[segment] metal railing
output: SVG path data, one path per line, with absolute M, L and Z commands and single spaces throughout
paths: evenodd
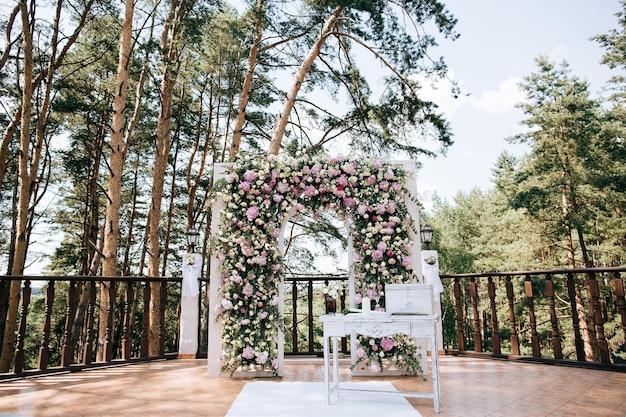
M 89 367 L 108 366 L 130 362 L 174 357 L 178 347 L 180 288 L 181 278 L 147 277 L 37 276 L 0 276 L 0 339 L 4 337 L 9 295 L 11 285 L 20 285 L 20 302 L 15 343 L 9 347 L 12 358 L 9 372 L 0 373 L 0 380 L 46 373 L 71 372 Z M 149 315 L 158 318 L 158 330 L 151 332 L 149 326 Z M 151 288 L 153 284 L 157 286 L 160 300 L 151 300 Z

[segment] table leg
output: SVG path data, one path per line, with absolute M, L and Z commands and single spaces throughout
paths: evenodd
M 323 353 L 324 365 L 324 374 L 325 396 L 325 404 L 330 406 L 330 394 L 329 363 L 329 338 L 324 335 L 324 349 Z
M 338 350 L 338 337 L 333 337 L 333 388 L 337 387 L 339 383 L 339 379 Z
M 431 342 L 432 350 L 431 355 L 432 371 L 433 389 L 433 393 L 434 409 L 435 413 L 439 413 L 440 399 L 439 369 L 438 368 L 438 349 L 436 337 L 436 327 L 431 338 Z

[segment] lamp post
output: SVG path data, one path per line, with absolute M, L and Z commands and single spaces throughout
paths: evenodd
M 187 244 L 191 249 L 191 253 L 195 253 L 195 247 L 198 245 L 199 241 L 200 234 L 197 229 L 196 230 L 194 226 L 187 231 Z
M 430 250 L 430 245 L 432 242 L 433 233 L 433 229 L 430 225 L 426 224 L 424 224 L 420 231 L 420 235 L 422 243 L 425 245 L 426 250 Z

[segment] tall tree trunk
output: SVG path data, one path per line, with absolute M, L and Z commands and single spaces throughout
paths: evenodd
M 578 315 L 580 330 L 583 341 L 585 353 L 587 360 L 594 360 L 594 338 L 589 326 L 589 319 L 583 301 L 580 289 L 580 283 L 576 282 L 576 311 Z M 576 268 L 572 235 L 573 232 L 570 219 L 570 203 L 567 196 L 567 187 L 563 186 L 561 193 L 562 201 L 562 208 L 563 218 L 566 225 L 566 247 L 568 255 L 568 264 L 569 268 Z
M 344 6 L 337 6 L 330 17 L 326 21 L 319 37 L 312 47 L 307 56 L 304 60 L 295 76 L 292 86 L 286 97 L 283 108 L 277 121 L 267 155 L 277 155 L 280 150 L 284 134 L 290 117 L 291 111 L 294 107 L 297 95 L 302 85 L 307 74 L 316 58 L 318 57 L 322 47 L 333 30 L 334 26 L 346 7 Z
M 23 275 L 27 248 L 26 229 L 28 222 L 28 212 L 31 194 L 31 177 L 29 173 L 30 139 L 30 133 L 32 102 L 32 88 L 33 60 L 33 49 L 30 14 L 25 0 L 20 0 L 19 4 L 22 23 L 23 49 L 24 57 L 22 108 L 20 143 L 20 150 L 18 158 L 18 175 L 20 180 L 18 198 L 18 209 L 16 231 L 17 238 L 15 243 L 12 275 Z M 21 281 L 11 281 L 9 292 L 9 301 L 6 318 L 6 322 L 0 360 L 0 373 L 5 373 L 9 371 L 14 349 L 15 334 L 17 323 L 17 315 L 20 299 Z
M 176 83 L 175 67 L 179 64 L 180 50 L 180 37 L 182 33 L 182 22 L 188 10 L 186 0 L 172 1 L 168 18 L 165 25 L 161 39 L 161 49 L 165 54 L 162 58 L 162 75 L 160 93 L 160 108 L 157 122 L 156 143 L 156 154 L 153 171 L 153 177 L 151 195 L 151 204 L 148 218 L 149 236 L 148 255 L 149 253 L 148 276 L 158 276 L 161 252 L 159 236 L 162 204 L 165 176 L 171 144 L 171 135 L 173 94 Z M 149 345 L 148 352 L 150 356 L 161 355 L 160 337 L 165 323 L 161 323 L 160 313 L 161 287 L 160 283 L 151 283 L 150 287 L 149 332 Z M 192 4 L 188 4 L 190 9 Z
M 264 0 L 257 0 L 256 9 L 255 34 L 251 48 L 248 57 L 247 69 L 238 105 L 237 116 L 234 128 L 233 137 L 229 154 L 229 161 L 234 161 L 239 151 L 245 118 L 246 109 L 250 93 L 255 69 L 257 62 L 257 57 L 262 39 L 263 29 L 265 19 L 264 10 Z
M 117 74 L 113 104 L 112 127 L 110 145 L 110 155 L 107 197 L 108 197 L 105 217 L 102 268 L 102 277 L 117 276 L 117 260 L 122 179 L 123 169 L 128 145 L 124 142 L 125 112 L 129 75 L 129 69 L 132 46 L 132 25 L 134 9 L 132 0 L 125 0 L 125 15 L 120 38 Z M 113 313 L 106 309 L 110 301 L 109 283 L 105 282 L 101 287 L 100 295 L 99 328 L 97 360 L 102 361 L 106 356 L 105 348 L 107 340 L 106 324 L 111 321 L 109 315 Z

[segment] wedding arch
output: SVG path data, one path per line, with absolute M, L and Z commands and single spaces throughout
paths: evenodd
M 237 371 L 282 375 L 284 360 L 282 320 L 284 308 L 283 245 L 284 231 L 289 218 L 308 208 L 316 212 L 333 209 L 348 224 L 349 299 L 350 307 L 354 308 L 360 301 L 360 294 L 381 291 L 387 283 L 419 282 L 422 277 L 419 234 L 419 212 L 416 200 L 415 164 L 411 161 L 388 162 L 372 159 L 301 155 L 297 157 L 245 157 L 236 163 L 216 164 L 214 168 L 215 198 L 212 209 L 208 367 L 209 376 L 233 375 Z M 400 350 L 399 358 L 407 357 L 408 353 Z M 376 348 L 380 341 L 369 341 Z

